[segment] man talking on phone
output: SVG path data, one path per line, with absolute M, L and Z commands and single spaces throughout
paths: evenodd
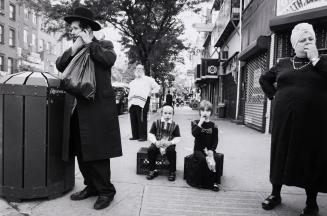
M 73 14 L 63 18 L 71 26 L 71 33 L 74 39 L 73 45 L 68 49 L 57 59 L 56 64 L 58 71 L 63 72 L 73 58 L 84 46 L 88 46 L 91 59 L 94 61 L 94 71 L 96 79 L 96 89 L 95 98 L 93 102 L 88 101 L 84 99 L 76 98 L 71 112 L 70 125 L 70 155 L 77 156 L 78 164 L 84 180 L 85 188 L 82 190 L 71 195 L 71 200 L 82 200 L 92 196 L 98 196 L 93 208 L 98 210 L 108 207 L 113 199 L 116 192 L 114 185 L 110 181 L 111 174 L 110 165 L 110 158 L 122 156 L 121 139 L 118 118 L 115 101 L 115 94 L 111 84 L 111 69 L 115 62 L 116 58 L 112 42 L 103 40 L 99 41 L 94 37 L 93 32 L 101 29 L 101 27 L 94 19 L 93 13 L 88 9 L 84 7 L 76 7 Z

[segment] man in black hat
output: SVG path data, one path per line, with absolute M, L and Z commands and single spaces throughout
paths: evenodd
M 71 33 L 74 38 L 74 44 L 61 55 L 57 60 L 56 65 L 59 71 L 63 72 L 76 54 L 80 51 L 83 46 L 88 45 L 91 59 L 94 61 L 96 82 L 96 89 L 95 98 L 93 102 L 82 99 L 75 99 L 75 104 L 72 108 L 72 115 L 70 121 L 70 138 L 71 154 L 77 156 L 79 167 L 84 179 L 85 188 L 81 191 L 75 193 L 71 195 L 71 200 L 82 200 L 92 196 L 98 196 L 94 206 L 95 209 L 102 209 L 107 207 L 113 199 L 116 192 L 114 185 L 110 181 L 111 172 L 110 169 L 110 158 L 117 157 L 122 155 L 121 141 L 118 118 L 115 101 L 115 94 L 111 84 L 111 69 L 116 59 L 116 55 L 114 51 L 112 42 L 108 41 L 98 41 L 93 35 L 93 31 L 101 30 L 101 26 L 93 19 L 93 13 L 88 9 L 83 7 L 79 7 L 74 10 L 74 14 L 63 18 L 71 27 Z

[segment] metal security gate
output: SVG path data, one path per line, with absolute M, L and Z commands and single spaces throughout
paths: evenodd
M 245 96 L 245 104 L 244 123 L 250 127 L 258 130 L 264 132 L 265 128 L 265 117 L 264 119 L 266 100 L 264 94 L 261 88 L 259 83 L 259 79 L 262 73 L 266 72 L 268 69 L 268 52 L 265 52 L 252 57 L 247 63 L 245 67 L 245 72 L 246 72 L 245 76 L 246 82 L 245 91 L 246 89 Z

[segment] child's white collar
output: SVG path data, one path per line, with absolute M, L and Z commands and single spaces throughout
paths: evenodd
M 165 121 L 165 120 L 162 116 L 161 118 L 161 122 L 170 123 L 171 124 L 173 120 L 171 119 L 167 121 Z

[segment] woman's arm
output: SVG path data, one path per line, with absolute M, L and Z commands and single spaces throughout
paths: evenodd
M 327 56 L 321 56 L 314 66 L 314 67 L 317 71 L 319 73 L 326 79 L 327 79 Z
M 263 91 L 267 96 L 270 100 L 272 100 L 276 92 L 276 88 L 274 85 L 275 81 L 276 83 L 277 65 L 276 65 L 269 70 L 269 71 L 264 74 L 261 75 L 259 81 L 261 87 Z

